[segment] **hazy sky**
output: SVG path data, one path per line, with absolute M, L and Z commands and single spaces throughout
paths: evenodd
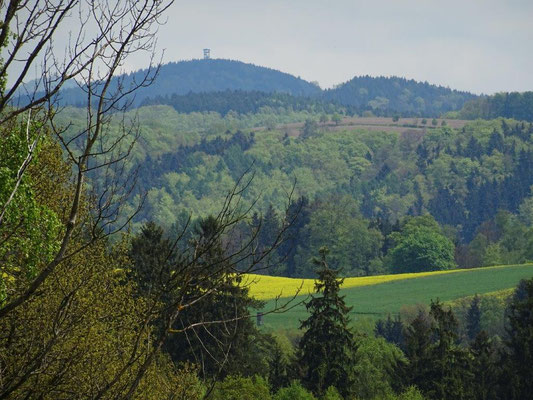
M 492 93 L 498 91 L 533 90 L 533 0 L 378 0 L 370 1 L 328 0 L 206 0 L 178 1 L 169 10 L 167 24 L 160 29 L 159 47 L 166 49 L 164 61 L 174 61 L 202 57 L 202 48 L 211 48 L 212 57 L 235 59 L 281 70 L 311 81 L 317 80 L 323 88 L 346 81 L 357 75 L 397 75 L 478 93 Z M 143 67 L 143 59 L 131 59 L 129 68 Z

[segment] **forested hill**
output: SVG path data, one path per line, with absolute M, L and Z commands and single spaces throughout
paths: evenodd
M 157 96 L 153 98 L 147 98 L 143 101 L 142 106 L 157 105 L 168 105 L 173 107 L 176 111 L 181 113 L 204 112 L 216 112 L 223 116 L 232 111 L 241 114 L 246 114 L 283 109 L 291 109 L 295 111 L 306 111 L 314 113 L 333 113 L 339 111 L 350 114 L 359 113 L 361 109 L 323 101 L 319 98 L 311 97 L 296 96 L 286 93 L 269 93 L 258 91 L 226 90 L 225 91 L 194 93 L 189 93 L 185 95 L 173 94 L 169 96 Z
M 397 77 L 372 77 L 368 76 L 356 77 L 334 89 L 322 90 L 316 85 L 292 75 L 268 68 L 233 60 L 217 59 L 204 59 L 168 63 L 162 65 L 156 78 L 151 85 L 138 89 L 132 104 L 134 108 L 143 105 L 165 104 L 173 107 L 179 112 L 214 111 L 224 115 L 231 110 L 240 113 L 255 113 L 260 107 L 287 108 L 317 112 L 337 112 L 352 114 L 361 114 L 366 111 L 379 116 L 392 116 L 396 114 L 406 116 L 437 117 L 448 112 L 459 111 L 467 101 L 477 99 L 475 95 L 438 86 Z M 59 101 L 61 105 L 83 106 L 87 100 L 83 89 L 70 87 L 61 91 Z M 147 70 L 140 70 L 116 78 L 110 90 L 114 90 L 119 81 L 124 90 L 141 81 Z
M 395 112 L 405 115 L 436 116 L 448 111 L 460 110 L 466 101 L 476 98 L 474 94 L 454 90 L 440 86 L 432 85 L 426 82 L 419 82 L 398 77 L 377 77 L 364 76 L 355 78 L 333 89 L 322 92 L 324 100 L 337 102 L 346 105 L 370 109 L 376 114 L 383 114 L 387 112 Z
M 520 92 L 500 93 L 490 96 L 481 97 L 467 102 L 457 115 L 460 119 L 489 119 L 501 117 L 533 122 L 533 91 L 518 93 Z
M 168 63 L 161 66 L 158 76 L 150 86 L 140 89 L 136 92 L 134 105 L 140 105 L 147 97 L 154 98 L 159 96 L 182 95 L 190 92 L 195 93 L 233 90 L 289 93 L 296 96 L 305 96 L 318 95 L 322 92 L 318 86 L 289 74 L 276 70 L 234 60 L 216 59 L 203 59 Z M 85 98 L 79 89 L 69 89 L 62 92 L 62 101 L 67 104 L 72 105 L 82 104 Z M 147 71 L 141 70 L 124 76 L 123 86 L 127 88 L 131 82 L 139 82 Z

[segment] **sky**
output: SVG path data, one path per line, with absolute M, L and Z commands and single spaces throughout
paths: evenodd
M 181 1 L 177 0 L 167 12 L 168 22 L 159 29 L 158 47 L 165 50 L 164 62 L 201 58 L 203 48 L 210 48 L 212 58 L 234 59 L 280 70 L 310 81 L 318 81 L 322 88 L 331 87 L 359 75 L 384 76 L 396 75 L 477 93 L 491 94 L 495 92 L 533 90 L 533 0 L 376 0 L 372 1 L 344 0 L 209 0 Z M 145 67 L 143 58 L 135 57 L 128 61 L 127 70 Z
M 166 23 L 160 27 L 157 37 L 159 52 L 164 51 L 163 61 L 167 62 L 202 58 L 204 48 L 210 48 L 212 58 L 232 59 L 272 68 L 298 76 L 309 81 L 317 81 L 322 88 L 329 88 L 361 75 L 380 76 L 398 76 L 480 94 L 492 94 L 496 92 L 533 90 L 533 0 L 307 0 L 176 0 L 166 12 Z M 76 31 L 80 23 L 73 17 L 55 37 L 54 46 L 62 49 L 68 41 L 69 31 Z M 148 63 L 145 52 L 129 57 L 122 70 L 128 72 L 147 67 Z M 39 69 L 35 70 L 32 79 L 39 75 Z

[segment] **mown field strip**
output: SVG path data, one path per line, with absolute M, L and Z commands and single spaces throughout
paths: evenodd
M 428 304 L 433 299 L 439 299 L 443 301 L 449 301 L 476 294 L 484 294 L 514 287 L 522 279 L 531 278 L 533 274 L 533 264 L 505 266 L 415 274 L 389 275 L 346 279 L 341 293 L 345 296 L 345 300 L 348 305 L 353 306 L 352 315 L 353 320 L 366 316 L 376 319 L 384 317 L 389 313 L 398 313 L 402 307 L 417 304 Z M 260 296 L 267 301 L 264 311 L 272 310 L 275 305 L 273 298 L 281 292 L 283 297 L 288 297 L 295 294 L 297 288 L 302 284 L 302 280 L 259 276 L 257 282 L 251 284 L 251 292 Z M 275 329 L 298 328 L 300 320 L 306 319 L 307 315 L 304 305 L 301 304 L 284 313 L 265 315 L 264 320 L 265 326 Z M 296 301 L 304 300 L 308 293 L 312 293 L 313 280 L 303 280 L 304 286 Z M 290 285 L 296 283 L 296 288 Z

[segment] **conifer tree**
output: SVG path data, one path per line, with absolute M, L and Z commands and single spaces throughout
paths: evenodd
M 467 351 L 458 346 L 458 337 L 457 333 L 458 323 L 452 311 L 443 309 L 442 304 L 437 301 L 432 303 L 429 317 L 424 313 L 420 313 L 407 329 L 405 335 L 405 348 L 409 363 L 407 370 L 407 383 L 416 385 L 428 397 L 434 399 L 468 399 L 473 396 L 472 387 L 471 359 Z
M 475 399 L 480 400 L 497 399 L 496 389 L 499 376 L 499 370 L 496 364 L 496 350 L 492 341 L 483 329 L 478 334 L 470 346 L 470 350 L 473 357 L 473 366 L 472 370 L 474 378 L 473 381 L 473 391 Z
M 508 337 L 507 344 L 509 351 L 505 364 L 508 377 L 509 390 L 506 397 L 510 399 L 522 399 L 529 398 L 533 392 L 533 348 L 533 279 L 528 280 L 522 280 L 519 284 L 507 312 L 508 320 L 508 325 L 507 329 Z
M 467 351 L 458 346 L 458 334 L 457 336 L 458 323 L 456 317 L 451 309 L 445 310 L 440 302 L 436 301 L 431 303 L 431 308 L 430 315 L 434 318 L 435 322 L 433 333 L 437 341 L 432 348 L 431 361 L 432 366 L 431 370 L 430 379 L 427 383 L 429 389 L 427 394 L 430 398 L 443 399 L 466 399 L 472 397 L 471 372 L 471 360 Z
M 273 391 L 278 391 L 280 388 L 288 386 L 289 382 L 289 378 L 287 372 L 287 365 L 288 367 L 287 359 L 280 346 L 276 343 L 272 351 L 272 357 L 269 364 L 270 369 L 269 374 L 269 383 Z
M 467 312 L 466 320 L 467 326 L 467 332 L 469 340 L 471 341 L 475 339 L 481 331 L 481 327 L 480 323 L 481 319 L 481 310 L 480 306 L 481 300 L 477 294 L 473 299 L 469 308 Z
M 422 387 L 422 383 L 427 381 L 431 361 L 430 352 L 432 344 L 432 324 L 428 314 L 424 311 L 420 311 L 417 316 L 405 330 L 404 335 L 404 350 L 409 362 L 405 372 L 407 383 Z
M 316 259 L 315 262 L 319 268 L 317 272 L 318 279 L 315 285 L 317 296 L 313 296 L 310 301 L 306 303 L 306 307 L 310 314 L 309 318 L 301 323 L 301 329 L 306 329 L 299 345 L 298 364 L 302 369 L 302 381 L 304 385 L 317 395 L 323 395 L 329 386 L 335 386 L 343 396 L 349 395 L 352 390 L 353 382 L 353 375 L 352 370 L 355 360 L 356 345 L 353 334 L 348 326 L 350 321 L 348 315 L 352 308 L 347 306 L 344 301 L 344 297 L 338 294 L 343 280 L 337 278 L 338 270 L 330 269 L 326 261 L 327 248 L 323 247 L 320 251 L 320 259 Z

